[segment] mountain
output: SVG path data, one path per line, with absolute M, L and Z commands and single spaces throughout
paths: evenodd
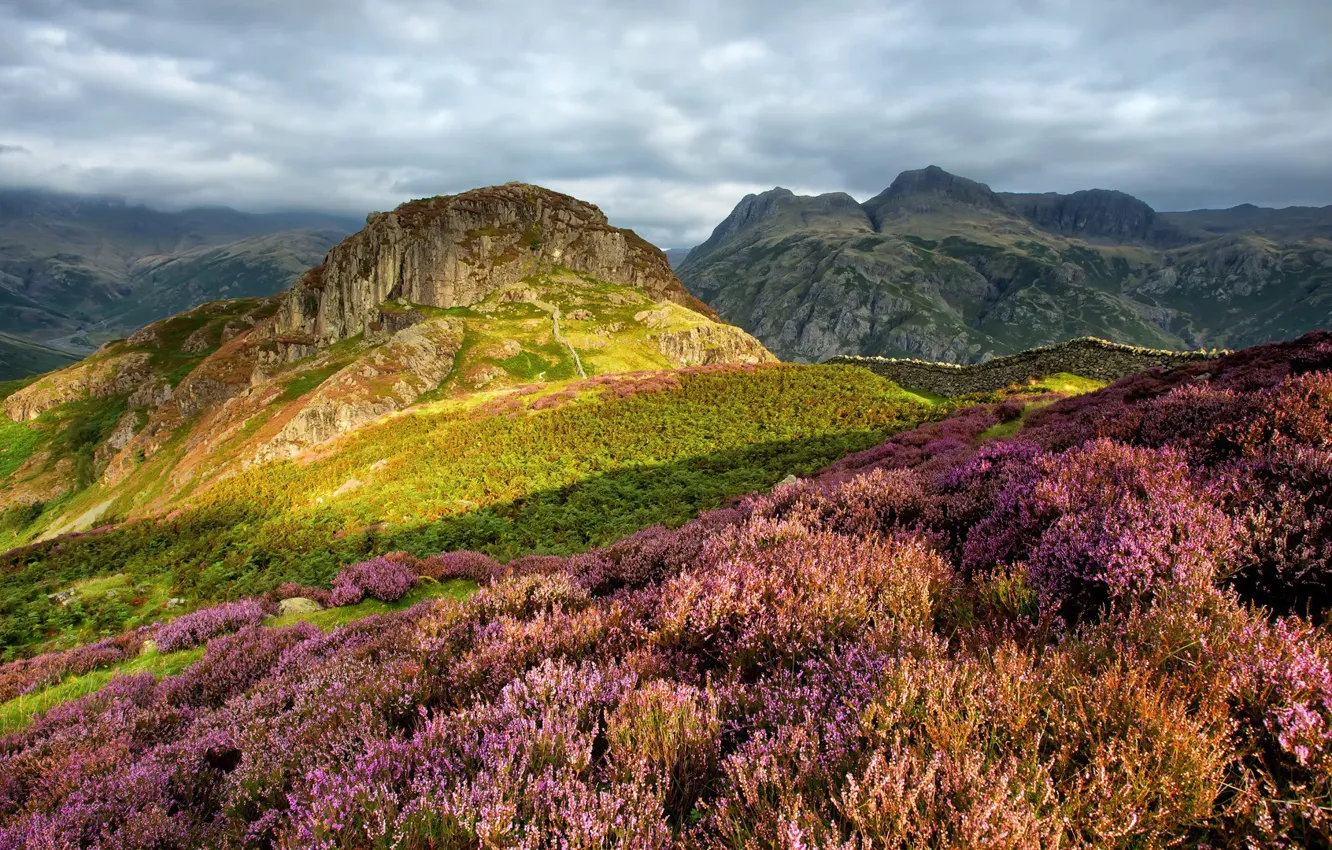
M 665 254 L 669 263 L 673 269 L 678 267 L 685 259 L 688 255 L 691 249 L 687 248 L 672 248 L 665 250 Z
M 0 330 L 30 340 L 80 350 L 73 337 L 102 341 L 129 334 L 146 323 L 221 297 L 269 295 L 288 287 L 296 275 L 317 263 L 330 246 L 358 226 L 347 219 L 321 214 L 249 214 L 222 207 L 165 212 L 112 199 L 22 190 L 0 190 L 0 306 Z
M 808 198 L 780 188 L 745 197 L 677 269 L 685 285 L 726 319 L 750 331 L 784 360 L 815 361 L 839 354 L 903 356 L 969 364 L 1082 335 L 1164 349 L 1233 348 L 1293 336 L 1332 323 L 1332 207 L 1158 213 L 1143 201 L 1121 192 L 1095 189 L 1064 195 L 998 193 L 987 185 L 932 167 L 901 173 L 885 191 L 862 204 L 842 192 Z
M 352 430 L 420 403 L 483 404 L 618 373 L 715 364 L 772 362 L 774 358 L 749 334 L 716 321 L 713 312 L 683 289 L 662 252 L 627 230 L 612 227 L 597 207 L 538 187 L 511 184 L 405 203 L 392 212 L 371 214 L 364 229 L 340 242 L 286 292 L 273 296 L 211 302 L 144 327 L 126 339 L 110 342 L 78 364 L 38 379 L 3 399 L 2 408 L 26 454 L 1 463 L 0 506 L 57 501 L 57 512 L 47 518 L 50 533 L 81 528 L 106 516 L 141 516 L 163 509 L 259 462 L 306 456 Z M 194 285 L 220 286 L 231 280 L 234 258 L 228 249 L 199 249 L 152 268 L 161 291 L 187 301 Z M 245 255 L 270 257 L 275 275 L 284 268 L 286 242 L 260 238 Z
M 9 381 L 67 366 L 77 359 L 69 353 L 35 343 L 5 334 L 0 332 L 0 382 Z

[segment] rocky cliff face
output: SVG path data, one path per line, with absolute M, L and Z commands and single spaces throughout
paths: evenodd
M 1149 205 L 1126 193 L 1103 190 L 1084 190 L 1065 195 L 1055 193 L 1035 194 L 1005 194 L 1001 196 L 1014 211 L 1047 232 L 1084 239 L 1106 239 L 1118 242 L 1156 242 L 1162 237 L 1155 212 Z
M 1288 228 L 1317 228 L 1319 210 L 1212 217 L 1155 213 L 1148 205 L 1124 193 L 1094 190 L 1065 195 L 1004 195 L 976 182 L 931 167 L 901 174 L 886 191 L 859 206 L 845 194 L 802 198 L 782 189 L 749 196 L 677 269 L 689 289 L 785 359 L 816 361 L 838 354 L 904 356 L 968 364 L 1084 335 L 1153 348 L 1239 347 L 1289 337 L 1332 324 L 1332 243 L 1317 239 L 1282 245 L 1249 233 L 1208 234 L 1200 226 L 1232 227 L 1240 218 Z
M 294 357 L 308 355 L 311 346 L 325 345 L 362 333 L 382 302 L 400 297 L 416 304 L 445 308 L 472 305 L 546 267 L 558 266 L 631 286 L 656 299 L 673 301 L 713 317 L 711 309 L 692 298 L 675 277 L 664 254 L 631 232 L 612 227 L 597 206 L 549 190 L 522 184 L 508 184 L 448 196 L 410 202 L 388 213 L 370 215 L 366 227 L 334 248 L 323 263 L 304 275 L 284 298 L 271 331 L 272 338 L 290 346 Z

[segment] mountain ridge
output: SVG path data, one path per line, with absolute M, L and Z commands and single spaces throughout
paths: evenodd
M 1279 211 L 1237 207 L 1238 213 L 1159 213 L 1132 195 L 1100 188 L 1072 193 L 996 193 L 986 185 L 931 167 L 901 173 L 889 188 L 860 205 L 841 193 L 802 197 L 781 189 L 749 196 L 677 268 L 682 281 L 727 320 L 746 328 L 784 359 L 821 360 L 834 355 L 888 355 L 968 363 L 1080 336 L 1096 336 L 1127 344 L 1173 349 L 1236 347 L 1295 336 L 1332 320 L 1332 247 L 1322 237 L 1323 215 L 1317 207 Z M 1276 239 L 1243 228 L 1258 222 Z
M 171 212 L 105 197 L 0 189 L 0 304 L 11 308 L 0 315 L 0 331 L 79 354 L 90 353 L 84 339 L 97 343 L 130 334 L 146 323 L 221 297 L 264 296 L 287 287 L 295 275 L 319 261 L 328 248 L 356 226 L 340 216 L 318 213 L 245 213 L 226 207 L 200 207 Z M 230 255 L 228 269 L 184 268 L 210 250 Z M 174 272 L 164 267 L 178 260 Z

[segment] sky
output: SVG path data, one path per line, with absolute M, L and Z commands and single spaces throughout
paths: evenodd
M 416 198 L 516 180 L 535 183 L 597 203 L 612 220 L 667 248 L 702 241 L 744 195 L 781 185 L 802 194 L 845 190 L 862 201 L 884 189 L 900 171 L 935 164 L 1003 191 L 1070 191 L 1093 187 L 1128 191 L 1160 209 L 1332 204 L 1332 0 L 818 0 L 706 0 L 0 0 L 0 184 L 122 196 L 165 208 L 222 204 L 253 211 L 312 209 L 359 214 Z

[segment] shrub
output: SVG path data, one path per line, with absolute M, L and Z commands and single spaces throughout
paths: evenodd
M 252 599 L 235 602 L 222 603 L 178 617 L 160 628 L 154 633 L 153 638 L 159 650 L 163 652 L 171 652 L 200 645 L 217 635 L 237 631 L 243 627 L 259 625 L 265 616 L 275 613 L 276 607 L 261 600 Z
M 401 559 L 381 557 L 344 568 L 335 579 L 330 602 L 335 606 L 353 604 L 366 595 L 383 602 L 396 601 L 415 585 L 418 579 L 418 571 L 413 564 Z

